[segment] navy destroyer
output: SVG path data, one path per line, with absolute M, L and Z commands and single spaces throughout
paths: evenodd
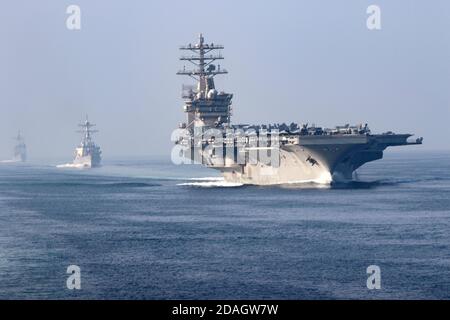
M 27 158 L 27 153 L 26 146 L 24 138 L 19 131 L 16 137 L 14 138 L 16 142 L 14 149 L 14 154 L 13 161 L 16 162 L 25 162 Z
M 368 162 L 382 158 L 386 147 L 421 144 L 422 138 L 410 141 L 411 134 L 396 134 L 392 132 L 373 134 L 367 124 L 352 126 L 348 124 L 329 129 L 307 124 L 296 124 L 240 125 L 231 123 L 232 99 L 233 95 L 215 89 L 214 76 L 228 73 L 214 61 L 223 59 L 223 55 L 212 53 L 225 48 L 221 45 L 212 43 L 208 44 L 200 33 L 198 43 L 183 46 L 179 49 L 190 54 L 179 59 L 194 64 L 193 70 L 184 68 L 176 74 L 192 77 L 197 82 L 196 86 L 183 86 L 184 111 L 187 115 L 187 121 L 181 124 L 172 138 L 176 145 L 172 154 L 174 161 L 180 163 L 199 163 L 221 171 L 226 181 L 237 183 L 263 185 L 308 182 L 330 183 L 334 181 L 345 181 L 352 180 L 356 169 Z
M 93 142 L 92 138 L 92 134 L 99 131 L 90 129 L 96 125 L 89 122 L 87 116 L 85 121 L 79 125 L 82 129 L 76 132 L 83 133 L 82 141 L 76 149 L 75 153 L 75 157 L 73 161 L 73 164 L 78 167 L 91 168 L 100 166 L 101 160 L 101 152 L 100 147 Z

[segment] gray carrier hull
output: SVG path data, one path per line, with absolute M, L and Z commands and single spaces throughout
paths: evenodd
M 279 153 L 279 165 L 275 166 L 259 163 L 238 165 L 234 164 L 227 166 L 210 166 L 221 171 L 226 181 L 247 184 L 263 185 L 301 183 L 309 182 L 320 183 L 327 183 L 352 180 L 356 169 L 368 162 L 383 158 L 383 151 L 389 146 L 416 144 L 419 142 L 407 142 L 408 134 L 398 135 L 372 135 L 350 136 L 309 136 L 301 138 L 298 144 L 289 144 L 280 146 Z
M 203 139 L 202 148 L 185 148 L 184 156 L 190 160 L 221 171 L 226 181 L 236 183 L 262 185 L 303 183 L 307 182 L 320 183 L 327 183 L 352 180 L 356 169 L 368 162 L 383 158 L 383 152 L 387 147 L 417 144 L 421 144 L 421 139 L 409 142 L 410 134 L 382 134 L 376 135 L 364 134 L 350 135 L 325 135 L 291 136 L 276 148 L 276 165 L 270 163 L 259 161 L 251 161 L 248 152 L 248 145 L 234 148 L 234 152 L 226 154 L 226 143 L 218 148 L 217 143 L 214 147 Z M 238 156 L 239 152 L 244 152 L 244 162 L 239 161 Z M 261 147 L 262 151 L 268 148 Z M 219 158 L 218 149 L 221 154 Z M 259 149 L 257 145 L 254 149 Z

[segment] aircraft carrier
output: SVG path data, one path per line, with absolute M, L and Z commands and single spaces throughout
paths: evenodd
M 80 145 L 76 148 L 75 153 L 75 157 L 73 161 L 73 164 L 80 167 L 88 168 L 92 168 L 100 166 L 101 160 L 101 152 L 100 147 L 93 142 L 92 138 L 92 134 L 99 131 L 90 129 L 96 125 L 89 122 L 87 116 L 85 121 L 79 125 L 82 129 L 76 132 L 82 133 L 83 135 Z
M 214 76 L 228 73 L 216 61 L 224 59 L 222 55 L 212 53 L 225 48 L 221 45 L 205 42 L 201 33 L 198 42 L 180 47 L 182 51 L 190 53 L 181 57 L 180 61 L 187 61 L 193 64 L 193 69 L 182 68 L 177 74 L 191 77 L 197 82 L 196 86 L 183 85 L 184 111 L 187 115 L 187 122 L 181 123 L 172 138 L 176 145 L 172 153 L 172 159 L 179 163 L 200 163 L 208 167 L 220 170 L 226 181 L 238 183 L 262 185 L 309 182 L 328 183 L 352 180 L 356 169 L 368 162 L 381 159 L 386 147 L 422 144 L 422 138 L 410 141 L 411 133 L 399 134 L 391 132 L 373 135 L 367 124 L 337 126 L 331 129 L 305 124 L 299 125 L 295 123 L 285 124 L 251 125 L 231 123 L 232 101 L 233 95 L 215 89 Z

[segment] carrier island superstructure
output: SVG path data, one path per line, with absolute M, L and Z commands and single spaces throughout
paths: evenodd
M 78 126 L 82 128 L 78 132 L 83 134 L 81 142 L 77 148 L 76 147 L 73 163 L 74 165 L 86 168 L 92 168 L 100 166 L 101 160 L 101 152 L 100 147 L 93 142 L 92 138 L 92 134 L 99 131 L 90 129 L 96 125 L 91 123 L 86 116 L 86 120 Z
M 327 183 L 339 180 L 352 180 L 356 169 L 366 163 L 383 158 L 383 152 L 387 147 L 420 144 L 423 138 L 408 141 L 412 134 L 396 134 L 392 132 L 372 134 L 367 124 L 354 126 L 346 125 L 328 129 L 306 124 L 235 125 L 231 123 L 232 99 L 233 95 L 215 89 L 214 76 L 228 73 L 216 61 L 223 60 L 223 55 L 213 53 L 225 47 L 214 43 L 206 43 L 201 33 L 197 43 L 179 47 L 188 54 L 179 59 L 193 64 L 193 69 L 184 68 L 176 74 L 188 76 L 195 79 L 197 86 L 183 86 L 184 111 L 187 115 L 187 122 L 180 124 L 175 140 L 176 145 L 175 152 L 182 157 L 221 171 L 226 181 L 255 185 L 278 184 L 314 181 Z

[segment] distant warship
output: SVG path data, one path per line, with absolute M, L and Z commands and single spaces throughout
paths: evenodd
M 346 125 L 329 129 L 307 124 L 300 125 L 295 124 L 243 125 L 230 124 L 232 94 L 217 91 L 214 84 L 214 76 L 228 72 L 211 62 L 223 59 L 222 55 L 211 54 L 213 50 L 224 49 L 222 45 L 205 43 L 203 36 L 200 34 L 198 43 L 180 47 L 181 50 L 190 52 L 189 56 L 182 56 L 179 60 L 191 62 L 196 67 L 192 70 L 183 69 L 176 74 L 189 76 L 197 81 L 197 86 L 183 86 L 184 111 L 187 115 L 187 122 L 180 124 L 177 136 L 173 139 L 176 144 L 175 152 L 183 158 L 221 171 L 226 181 L 258 185 L 292 183 L 310 181 L 327 182 L 352 180 L 356 169 L 368 162 L 383 158 L 383 150 L 390 146 L 422 144 L 422 137 L 409 142 L 410 134 L 397 134 L 390 132 L 379 134 L 372 134 L 367 124 L 354 126 Z
M 14 139 L 16 140 L 16 144 L 14 148 L 14 156 L 13 161 L 18 161 L 16 162 L 22 161 L 20 162 L 25 162 L 27 158 L 26 144 L 25 143 L 24 138 L 19 131 L 17 135 Z
M 78 124 L 83 130 L 76 131 L 83 134 L 82 140 L 80 144 L 76 149 L 75 153 L 75 157 L 72 164 L 79 166 L 87 168 L 91 168 L 100 166 L 101 160 L 101 152 L 100 147 L 95 144 L 92 140 L 92 134 L 99 131 L 90 129 L 96 125 L 89 122 L 87 116 L 84 123 Z

